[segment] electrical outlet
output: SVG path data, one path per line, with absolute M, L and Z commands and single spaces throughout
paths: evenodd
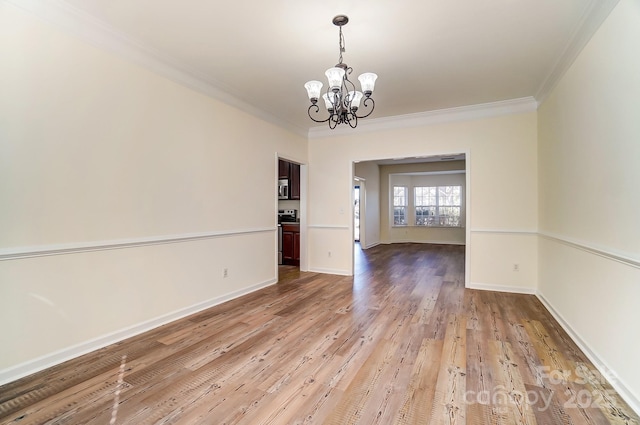
M 223 278 L 227 278 L 228 276 L 228 268 L 225 267 L 223 270 Z
M 514 272 L 518 272 L 519 270 L 519 264 L 515 263 L 513 265 L 513 270 Z

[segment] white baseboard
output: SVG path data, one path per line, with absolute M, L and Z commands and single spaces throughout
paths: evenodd
M 537 290 L 534 288 L 507 286 L 492 284 L 480 283 L 474 282 L 470 282 L 465 288 L 471 289 L 510 293 L 523 294 L 533 295 L 537 293 Z
M 593 364 L 604 377 L 609 377 L 613 375 L 618 379 L 609 382 L 612 386 L 630 407 L 638 414 L 640 414 L 640 400 L 628 388 L 614 369 L 609 367 L 601 358 L 570 325 L 563 317 L 544 296 L 538 290 L 535 295 L 561 326 L 584 353 Z
M 361 248 L 364 249 L 369 249 L 382 244 L 379 241 L 377 242 L 363 246 L 361 244 Z
M 178 310 L 121 330 L 74 345 L 0 371 L 0 386 L 37 372 L 126 339 L 214 306 L 275 284 L 278 280 L 274 278 L 203 302 Z
M 309 271 L 317 273 L 330 274 L 348 276 L 352 276 L 352 273 L 349 271 L 341 269 L 335 269 L 315 268 L 310 268 Z
M 406 239 L 408 240 L 388 240 L 381 243 L 387 244 L 406 243 L 424 244 L 447 245 L 458 245 L 465 246 L 467 242 L 453 241 L 429 240 L 412 240 Z

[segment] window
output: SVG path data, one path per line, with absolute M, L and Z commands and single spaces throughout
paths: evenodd
M 433 225 L 436 215 L 437 203 L 437 187 L 414 187 L 415 205 L 415 209 L 416 225 Z
M 415 211 L 416 225 L 423 226 L 461 227 L 461 186 L 434 186 L 432 187 L 414 187 Z
M 394 225 L 407 225 L 407 187 L 393 186 L 393 207 Z

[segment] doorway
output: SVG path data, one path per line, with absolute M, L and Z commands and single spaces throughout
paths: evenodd
M 275 166 L 276 194 L 275 198 L 276 218 L 276 235 L 275 239 L 276 251 L 275 265 L 276 279 L 283 273 L 297 273 L 308 270 L 306 223 L 307 223 L 307 190 L 308 174 L 307 165 L 297 159 L 275 154 Z M 283 191 L 282 186 L 287 186 Z
M 352 242 L 355 246 L 352 266 L 358 259 L 358 248 L 365 250 L 380 244 L 407 243 L 419 243 L 465 245 L 465 282 L 469 282 L 470 222 L 470 192 L 469 151 L 460 153 L 424 155 L 398 158 L 357 160 L 353 161 L 352 182 L 351 186 L 354 214 L 352 235 L 354 240 L 358 231 L 360 242 Z M 440 198 L 436 198 L 435 208 L 427 204 L 434 216 L 441 218 L 454 217 L 448 221 L 442 219 L 435 224 L 426 224 L 419 220 L 419 216 L 426 208 L 415 199 L 416 187 L 435 188 L 461 186 L 460 205 L 437 204 Z M 392 196 L 395 185 L 404 189 L 404 198 L 396 199 Z M 396 211 L 404 213 L 405 222 L 399 223 L 395 221 Z M 356 198 L 359 198 L 360 210 L 357 224 L 355 218 Z M 358 195 L 355 191 L 355 186 L 360 186 Z M 396 176 L 400 176 L 398 181 L 394 180 Z

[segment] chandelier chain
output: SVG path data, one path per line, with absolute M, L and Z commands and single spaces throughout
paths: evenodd
M 339 28 L 339 63 L 342 64 L 343 62 L 343 52 L 345 52 L 345 43 L 343 34 L 341 25 Z

